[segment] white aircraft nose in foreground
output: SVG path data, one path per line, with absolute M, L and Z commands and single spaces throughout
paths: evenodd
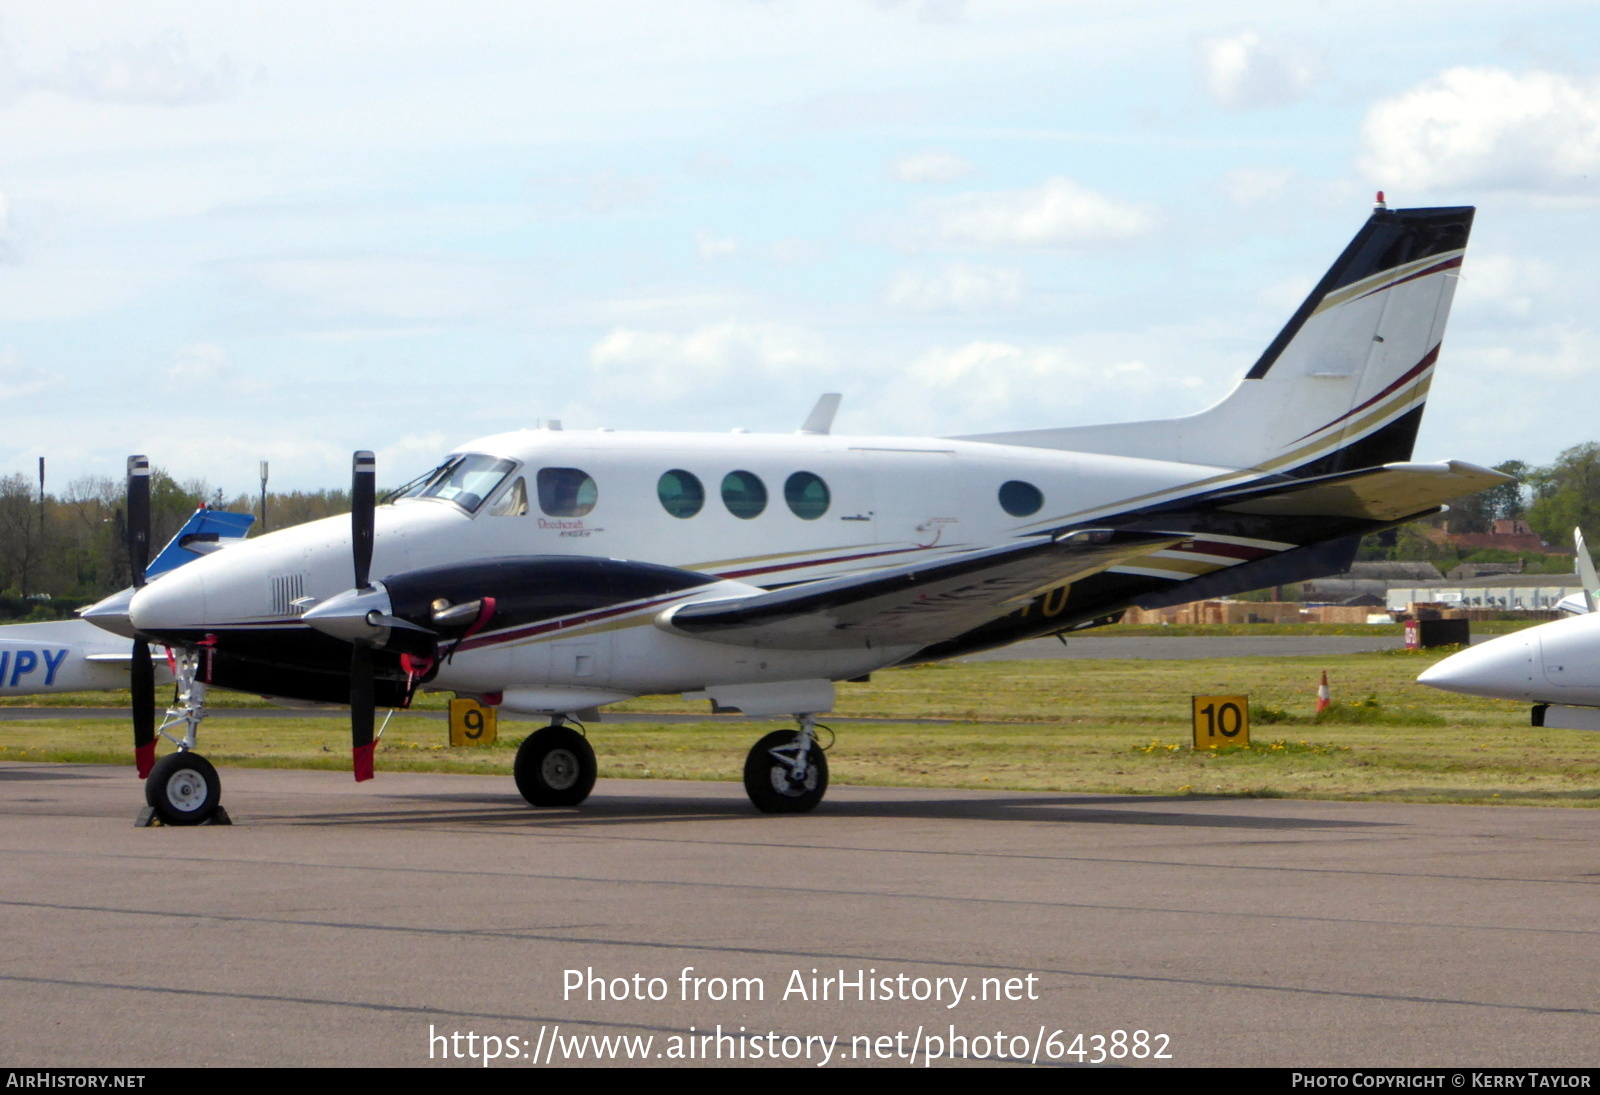
M 1596 591 L 1600 586 L 1581 531 L 1574 530 L 1576 568 L 1583 584 L 1581 614 L 1501 636 L 1448 657 L 1418 676 L 1419 682 L 1439 689 L 1470 695 L 1522 701 L 1533 703 L 1532 725 L 1572 729 L 1600 729 L 1600 613 L 1595 612 Z
M 769 813 L 811 810 L 827 789 L 827 758 L 814 735 L 815 716 L 832 709 L 835 681 L 1111 622 L 1130 604 L 1153 608 L 1345 571 L 1362 535 L 1407 521 L 1509 477 L 1467 464 L 1409 462 L 1473 217 L 1472 208 L 1389 210 L 1380 205 L 1229 397 L 1190 418 L 945 438 L 833 435 L 828 396 L 795 435 L 523 431 L 475 440 L 378 505 L 371 453 L 356 454 L 350 519 L 319 521 L 252 540 L 85 612 L 95 623 L 175 648 L 187 735 L 149 774 L 146 799 L 169 821 L 193 824 L 211 815 L 221 790 L 213 768 L 192 752 L 207 684 L 351 706 L 355 776 L 372 775 L 374 708 L 406 706 L 419 685 L 550 718 L 518 748 L 515 782 L 533 805 L 577 805 L 591 790 L 597 765 L 587 738 L 564 724 L 608 703 L 647 693 L 679 693 L 752 714 L 793 714 L 800 728 L 769 733 L 752 747 L 743 774 L 752 802 Z M 141 768 L 154 756 L 151 728 L 134 727 Z M 130 478 L 130 512 L 145 486 Z

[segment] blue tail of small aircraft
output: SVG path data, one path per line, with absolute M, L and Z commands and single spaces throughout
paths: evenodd
M 253 515 L 210 509 L 202 504 L 145 570 L 147 579 L 155 578 L 222 547 L 226 541 L 244 539 L 255 520 Z

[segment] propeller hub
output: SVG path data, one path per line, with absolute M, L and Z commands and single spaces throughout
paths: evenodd
M 401 623 L 394 618 L 388 591 L 381 582 L 375 582 L 364 588 L 351 589 L 333 596 L 305 612 L 301 620 L 309 626 L 344 641 L 371 646 L 383 646 L 389 638 L 392 623 Z
M 131 614 L 131 603 L 135 591 L 129 587 L 79 611 L 78 616 L 105 630 L 122 637 L 131 639 L 137 637 Z

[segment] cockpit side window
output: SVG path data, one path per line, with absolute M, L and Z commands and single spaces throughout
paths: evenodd
M 475 512 L 517 465 L 512 461 L 483 454 L 465 454 L 453 457 L 428 476 L 399 492 L 395 498 L 433 498 L 454 503 L 470 513 Z
M 536 486 L 540 510 L 549 517 L 581 517 L 591 512 L 597 502 L 597 488 L 593 478 L 578 468 L 541 468 L 537 474 Z
M 524 478 L 519 476 L 508 489 L 504 491 L 489 511 L 491 516 L 526 516 L 528 511 L 528 497 Z

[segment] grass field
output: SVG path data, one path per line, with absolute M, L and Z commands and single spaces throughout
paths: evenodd
M 1600 807 L 1600 734 L 1530 727 L 1526 705 L 1451 695 L 1416 685 L 1413 678 L 1441 655 L 1397 652 L 1317 658 L 1247 658 L 1188 661 L 1109 660 L 953 663 L 876 673 L 870 683 L 841 685 L 837 716 L 944 722 L 840 723 L 829 760 L 834 783 L 1159 794 L 1230 795 Z M 767 726 L 710 717 L 695 723 L 602 722 L 589 728 L 603 776 L 737 780 L 748 748 Z M 203 730 L 202 751 L 221 766 L 347 768 L 347 726 L 341 718 L 239 718 L 214 719 Z M 503 722 L 500 745 L 449 749 L 444 722 L 418 714 L 396 714 L 379 748 L 378 769 L 509 773 L 516 743 L 532 724 Z M 0 722 L 0 759 L 130 763 L 126 718 L 52 719 L 43 707 L 37 720 Z M 1198 753 L 1190 748 L 1189 697 L 1194 694 L 1248 693 L 1255 713 L 1252 748 Z M 616 706 L 632 713 L 704 711 L 676 697 L 650 697 Z M 1322 720 L 1312 718 L 1315 688 L 1325 668 L 1339 705 Z M 57 697 L 58 705 L 91 706 L 117 702 L 114 693 Z M 215 694 L 217 705 L 234 706 L 246 698 Z M 438 710 L 446 698 L 434 696 L 421 707 Z

